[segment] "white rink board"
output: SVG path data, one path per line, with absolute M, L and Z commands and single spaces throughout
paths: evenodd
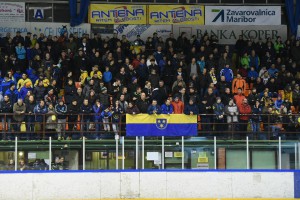
M 100 199 L 117 198 L 121 199 L 130 198 L 199 198 L 211 198 L 215 197 L 222 198 L 294 198 L 294 176 L 293 172 L 200 172 L 169 172 L 123 172 L 117 171 L 115 172 L 89 172 L 45 173 L 4 173 L 0 174 L 0 199 L 19 200 L 66 199 Z

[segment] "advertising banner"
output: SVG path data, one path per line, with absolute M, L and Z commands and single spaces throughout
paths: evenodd
M 0 2 L 0 22 L 25 22 L 25 2 Z
M 158 33 L 158 37 L 162 37 L 164 40 L 169 37 L 169 35 L 172 31 L 172 25 L 115 25 L 114 28 L 115 32 L 119 34 L 120 35 L 127 35 L 125 36 L 129 39 L 127 40 L 134 41 L 137 37 L 137 35 L 140 35 L 142 40 L 143 40 L 146 42 L 147 37 L 152 37 L 154 32 Z
M 205 6 L 205 24 L 208 25 L 281 25 L 281 6 Z
M 130 5 L 112 4 L 114 5 L 108 4 L 92 4 L 90 5 L 89 14 L 89 22 L 93 24 L 146 24 L 146 20 L 147 16 L 146 7 L 145 5 Z
M 203 25 L 204 23 L 204 6 L 196 5 L 149 5 L 149 11 L 148 16 L 149 24 L 155 25 L 160 24 L 184 24 Z
M 27 32 L 30 32 L 34 34 L 38 34 L 43 33 L 47 36 L 50 35 L 55 36 L 59 36 L 63 26 L 66 26 L 67 30 L 69 34 L 72 33 L 77 32 L 80 37 L 84 34 L 90 34 L 91 30 L 91 25 L 87 23 L 85 23 L 75 27 L 70 27 L 70 25 L 65 23 L 52 23 L 32 22 L 26 22 L 22 23 L 1 23 L 0 26 L 0 36 L 5 36 L 8 32 L 12 34 L 13 37 L 17 31 L 20 31 L 23 36 L 25 36 Z
M 270 37 L 273 40 L 275 40 L 277 36 L 281 36 L 284 42 L 287 38 L 287 25 L 269 26 L 214 26 L 210 25 L 202 26 L 175 26 L 174 24 L 173 29 L 174 36 L 177 37 L 183 32 L 190 34 L 188 37 L 195 35 L 200 39 L 206 32 L 210 35 L 215 35 L 218 39 L 220 44 L 235 44 L 241 34 L 245 40 L 252 38 L 256 41 L 260 39 L 265 40 Z

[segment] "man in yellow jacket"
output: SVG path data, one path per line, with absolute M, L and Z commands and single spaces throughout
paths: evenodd
M 33 85 L 31 80 L 28 78 L 26 73 L 24 73 L 23 72 L 22 77 L 18 82 L 17 84 L 17 88 L 20 92 L 20 90 L 26 83 L 30 83 L 31 87 Z

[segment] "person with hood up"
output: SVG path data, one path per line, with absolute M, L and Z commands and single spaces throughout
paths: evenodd
M 225 106 L 225 114 L 227 115 L 226 120 L 227 118 L 228 130 L 229 132 L 234 133 L 236 129 L 238 120 L 238 117 L 239 113 L 238 108 L 234 102 L 233 99 L 230 99 L 228 105 Z

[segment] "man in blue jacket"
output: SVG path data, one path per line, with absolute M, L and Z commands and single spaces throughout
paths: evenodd
M 152 104 L 149 106 L 147 111 L 149 115 L 150 113 L 150 115 L 153 114 L 161 114 L 161 109 L 159 105 L 157 105 L 157 100 L 152 100 Z
M 36 123 L 37 121 L 40 128 L 38 129 L 41 131 L 42 131 L 44 126 L 45 126 L 45 119 L 43 115 L 47 113 L 48 113 L 48 109 L 46 105 L 45 106 L 45 101 L 43 100 L 41 100 L 40 103 L 35 106 L 34 111 Z M 40 133 L 37 133 L 36 139 L 39 140 L 40 138 Z
M 12 105 L 17 102 L 18 96 L 19 98 L 19 93 L 17 89 L 15 87 L 15 83 L 11 82 L 9 87 L 10 88 L 6 90 L 5 95 L 7 95 L 9 97 L 11 105 Z
M 228 64 L 224 66 L 226 67 L 224 68 L 220 71 L 220 77 L 223 76 L 225 76 L 225 81 L 229 83 L 231 83 L 233 79 L 234 75 L 232 70 L 229 66 Z
M 168 99 L 164 102 L 166 103 L 162 105 L 161 108 L 161 113 L 164 114 L 172 114 L 174 113 L 173 109 L 173 105 L 171 103 L 170 99 Z
M 184 110 L 184 114 L 189 115 L 197 115 L 199 114 L 199 110 L 197 105 L 195 104 L 194 103 L 195 100 L 192 98 L 189 100 L 189 104 L 185 105 Z

